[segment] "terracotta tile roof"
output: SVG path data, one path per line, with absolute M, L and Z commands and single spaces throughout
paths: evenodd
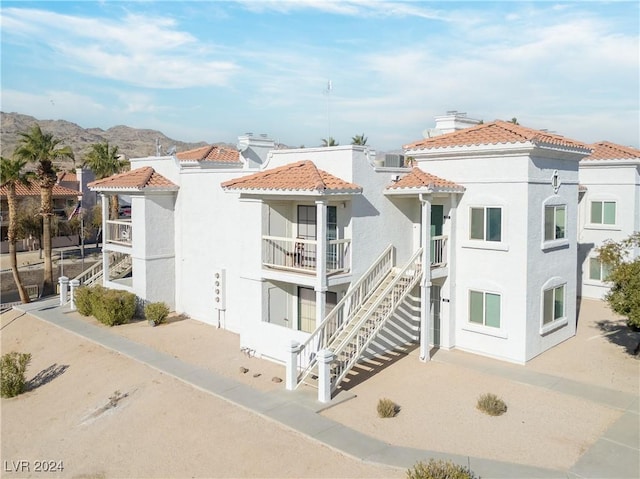
M 436 176 L 426 172 L 415 166 L 409 173 L 396 182 L 388 186 L 386 190 L 410 190 L 423 189 L 427 188 L 432 190 L 447 191 L 464 191 L 465 188 L 453 182 Z
M 269 191 L 286 192 L 317 192 L 322 194 L 326 192 L 335 193 L 361 193 L 362 187 L 348 182 L 317 168 L 312 161 L 307 160 L 286 165 L 222 183 L 223 189 L 232 190 Z
M 16 184 L 16 195 L 19 197 L 25 197 L 29 196 L 38 197 L 40 196 L 40 188 L 38 184 L 33 182 L 28 186 L 20 184 Z M 82 194 L 81 192 L 55 184 L 52 190 L 52 194 L 54 198 L 75 197 Z M 8 188 L 5 183 L 0 189 L 0 196 L 5 197 L 7 196 Z
M 175 154 L 179 161 L 208 161 L 222 163 L 241 163 L 239 153 L 237 150 L 222 146 L 216 145 L 211 145 L 202 147 Z
M 483 124 L 457 131 L 421 140 L 404 146 L 404 150 L 415 149 L 430 149 L 482 145 L 514 144 L 531 142 L 537 145 L 549 145 L 590 150 L 588 145 L 562 136 L 544 131 L 529 128 L 509 122 L 497 120 L 491 123 Z
M 615 159 L 619 160 L 626 159 L 640 159 L 640 150 L 627 146 L 618 145 L 610 142 L 603 141 L 589 145 L 593 150 L 590 156 L 583 158 L 582 161 L 597 160 L 611 160 Z
M 152 167 L 147 166 L 91 182 L 88 185 L 90 189 L 95 191 L 110 190 L 132 190 L 137 191 L 147 189 L 166 189 L 171 190 L 177 188 L 175 184 L 155 171 Z
M 58 172 L 57 175 L 57 181 L 60 182 L 77 182 L 78 180 L 77 176 L 75 172 Z

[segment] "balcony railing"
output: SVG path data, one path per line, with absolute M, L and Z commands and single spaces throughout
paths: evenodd
M 130 220 L 107 220 L 107 230 L 105 240 L 107 243 L 131 246 L 132 242 L 132 225 Z
M 307 273 L 315 273 L 317 266 L 317 241 L 298 238 L 290 238 L 270 236 L 263 236 L 262 245 L 262 259 L 264 267 L 275 268 Z M 327 273 L 331 274 L 348 271 L 350 267 L 350 252 L 351 240 L 347 239 L 327 240 L 326 265 Z
M 447 236 L 433 236 L 431 239 L 430 257 L 430 261 L 431 267 L 441 267 L 447 264 Z

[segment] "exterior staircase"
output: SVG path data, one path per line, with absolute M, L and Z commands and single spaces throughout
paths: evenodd
M 132 265 L 131 256 L 123 253 L 115 252 L 111 252 L 108 257 L 110 278 L 108 279 L 118 279 L 126 276 L 132 271 Z M 96 284 L 101 284 L 103 279 L 103 264 L 101 260 L 74 278 L 80 281 L 80 284 L 84 286 L 90 286 Z
M 393 250 L 391 245 L 351 289 L 305 342 L 299 347 L 298 358 L 298 385 L 302 383 L 317 387 L 318 369 L 317 353 L 323 349 L 332 351 L 335 358 L 331 367 L 331 391 L 334 392 L 342 381 L 361 358 L 373 340 L 406 297 L 417 284 L 422 276 L 422 249 L 418 250 L 402 268 L 393 267 Z

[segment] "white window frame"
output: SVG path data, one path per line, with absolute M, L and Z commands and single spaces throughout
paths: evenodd
M 466 321 L 461 329 L 473 332 L 484 334 L 501 338 L 507 338 L 503 310 L 504 312 L 504 295 L 498 291 L 474 287 L 470 287 L 467 291 L 467 308 Z M 500 319 L 499 317 L 500 323 L 499 327 L 486 325 L 486 295 L 489 294 L 498 296 L 500 304 L 499 311 Z M 483 297 L 483 323 L 471 322 L 471 301 L 472 293 L 482 293 Z
M 507 236 L 506 225 L 508 224 L 507 213 L 507 208 L 502 204 L 491 201 L 484 204 L 469 204 L 467 210 L 468 214 L 467 225 L 468 231 L 465 238 L 462 242 L 461 246 L 467 248 L 483 249 L 503 251 L 508 251 L 509 247 L 507 242 Z M 486 240 L 487 215 L 488 209 L 499 209 L 501 213 L 500 232 L 500 241 L 490 240 Z M 472 211 L 475 209 L 483 209 L 483 239 L 471 239 L 472 216 L 473 217 Z
M 598 257 L 594 256 L 587 257 L 587 268 L 586 275 L 589 282 L 593 282 L 599 284 L 603 284 L 608 282 L 604 277 L 604 273 L 605 267 Z M 599 272 L 600 270 L 599 278 L 591 278 L 591 261 L 598 261 L 599 265 Z
M 557 277 L 549 280 L 545 284 L 541 289 L 540 302 L 540 334 L 544 335 L 556 330 L 568 324 L 567 307 L 567 300 L 568 296 L 567 287 L 567 281 L 561 278 Z M 563 288 L 562 306 L 563 308 L 562 314 L 559 318 L 554 318 L 549 322 L 545 324 L 545 312 L 547 308 L 555 306 L 555 299 L 556 289 Z M 546 293 L 552 291 L 552 299 L 554 302 L 550 305 L 546 303 L 545 299 L 548 297 Z M 555 315 L 555 309 L 552 314 Z
M 557 196 L 554 196 L 544 201 L 542 205 L 542 213 L 541 224 L 542 236 L 541 249 L 545 250 L 554 248 L 565 247 L 569 245 L 568 225 L 569 221 L 569 207 L 563 199 Z M 564 238 L 555 238 L 556 214 L 556 208 L 564 208 L 565 215 L 564 220 Z M 547 239 L 546 236 L 547 231 L 546 216 L 548 208 L 554 208 L 554 216 L 553 220 L 554 224 L 554 239 Z
M 608 198 L 594 198 L 588 200 L 587 207 L 587 224 L 591 227 L 603 229 L 617 229 L 618 223 L 618 202 L 616 199 Z M 605 203 L 613 203 L 614 207 L 614 218 L 613 223 L 604 223 L 604 209 Z M 599 222 L 594 222 L 592 212 L 594 203 L 601 203 L 601 217 Z

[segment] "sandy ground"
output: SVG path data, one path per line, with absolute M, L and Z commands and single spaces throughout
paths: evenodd
M 34 318 L 13 311 L 2 316 L 2 353 L 14 350 L 33 353 L 28 379 L 45 370 L 56 376 L 18 398 L 2 399 L 1 461 L 22 461 L 63 460 L 63 473 L 47 473 L 45 477 L 404 477 L 404 471 L 365 463 L 343 455 L 274 423 L 191 387 L 179 381 Z M 480 364 L 505 364 L 458 351 L 436 353 L 433 362 L 421 364 L 415 350 L 394 357 L 394 363 L 349 389 L 356 397 L 321 413 L 355 429 L 394 444 L 567 470 L 609 425 L 622 415 L 620 411 L 571 396 L 446 363 L 446 355 L 463 355 Z M 577 336 L 523 366 L 507 365 L 515 369 L 525 368 L 612 389 L 638 394 L 639 360 L 630 354 L 635 345 L 623 323 L 597 301 L 583 301 Z M 285 387 L 271 379 L 284 377 L 284 366 L 242 354 L 237 335 L 185 318 L 152 329 L 143 321 L 117 327 L 111 331 L 266 391 Z M 510 407 L 504 417 L 488 417 L 475 410 L 476 397 L 485 392 L 497 393 Z M 388 396 L 402 407 L 395 419 L 379 419 L 376 414 L 377 400 Z M 126 395 L 113 408 L 104 408 L 117 393 Z M 44 474 L 19 474 L 3 472 L 3 477 L 40 477 Z M 250 369 L 244 375 L 239 368 Z

